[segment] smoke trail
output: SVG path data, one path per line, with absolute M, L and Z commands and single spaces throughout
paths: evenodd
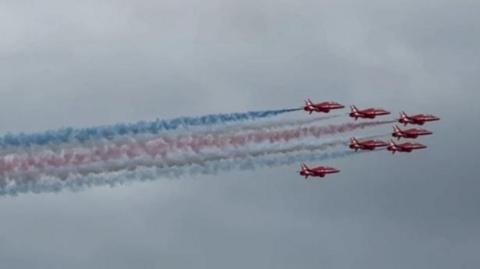
M 289 143 L 293 140 L 297 141 L 305 138 L 312 137 L 318 138 L 323 136 L 351 131 L 362 128 L 384 124 L 389 122 L 383 121 L 376 122 L 350 123 L 337 125 L 304 127 L 281 130 L 262 130 L 254 132 L 249 132 L 237 134 L 220 134 L 196 135 L 165 136 L 142 143 L 135 141 L 118 145 L 106 144 L 91 148 L 64 149 L 59 153 L 49 152 L 49 151 L 38 154 L 12 154 L 0 157 L 0 175 L 10 171 L 23 170 L 27 170 L 31 168 L 52 166 L 56 167 L 68 165 L 78 165 L 123 158 L 131 159 L 146 155 L 153 157 L 161 157 L 165 158 L 169 153 L 184 152 L 190 152 L 198 153 L 207 148 L 216 148 L 223 150 L 233 147 L 235 148 L 242 147 L 248 144 L 277 143 Z
M 174 138 L 170 137 L 162 137 L 149 141 L 150 145 L 157 147 L 161 150 L 161 148 L 175 148 L 181 150 L 192 150 L 197 152 L 207 147 L 214 147 L 221 148 L 230 146 L 233 147 L 238 147 L 253 143 L 275 143 L 279 142 L 286 143 L 290 141 L 310 137 L 318 138 L 328 135 L 344 133 L 360 129 L 391 123 L 391 121 L 374 121 L 376 122 L 346 123 L 337 125 L 319 126 L 300 127 L 281 130 L 262 130 L 255 132 L 248 132 L 236 134 L 218 134 L 198 135 L 196 134 L 183 136 L 181 135 Z
M 206 126 L 230 123 L 235 122 L 255 120 L 275 116 L 286 113 L 300 110 L 299 107 L 294 109 L 269 110 L 265 111 L 253 111 L 242 113 L 218 114 L 195 117 L 182 117 L 169 120 L 157 120 L 148 122 L 142 121 L 131 124 L 120 123 L 112 126 L 103 126 L 79 129 L 69 127 L 57 130 L 50 130 L 45 132 L 29 134 L 8 134 L 0 138 L 0 147 L 13 147 L 37 145 L 46 145 L 52 143 L 65 143 L 75 141 L 82 143 L 89 140 L 96 139 L 105 139 L 109 140 L 116 136 L 127 135 L 134 135 L 146 133 L 149 134 L 157 134 L 163 131 L 175 130 L 179 128 L 186 128 L 198 126 Z
M 69 189 L 74 191 L 81 190 L 87 187 L 108 185 L 112 186 L 124 184 L 128 182 L 137 181 L 153 180 L 159 178 L 178 178 L 187 175 L 193 176 L 198 175 L 214 175 L 220 172 L 225 172 L 235 170 L 253 170 L 265 167 L 273 167 L 292 164 L 302 162 L 306 160 L 311 161 L 316 161 L 346 157 L 356 154 L 361 154 L 361 152 L 356 153 L 351 151 L 340 151 L 328 153 L 323 153 L 315 151 L 302 151 L 298 152 L 269 154 L 255 157 L 238 157 L 233 159 L 215 160 L 193 163 L 188 163 L 164 167 L 140 167 L 130 170 L 123 170 L 115 172 L 95 174 L 86 176 L 78 174 L 71 174 L 66 178 L 62 180 L 58 180 L 58 178 L 46 175 L 39 176 L 36 180 L 24 181 L 12 181 L 4 182 L 0 187 L 0 195 L 14 195 L 31 192 L 35 193 L 50 192 L 57 192 L 65 189 Z
M 94 153 L 93 155 L 78 153 L 76 156 L 69 153 L 62 155 L 49 155 L 38 158 L 29 158 L 21 159 L 15 156 L 8 161 L 0 160 L 0 175 L 4 178 L 20 178 L 26 175 L 36 176 L 43 173 L 54 174 L 61 178 L 67 176 L 71 171 L 85 175 L 92 173 L 110 172 L 125 169 L 133 169 L 138 166 L 163 166 L 182 165 L 187 163 L 211 161 L 241 157 L 255 157 L 268 154 L 287 153 L 302 150 L 315 150 L 326 149 L 340 145 L 348 145 L 348 141 L 344 139 L 321 143 L 300 140 L 296 143 L 280 144 L 270 145 L 272 144 L 256 145 L 253 147 L 211 149 L 201 152 L 185 151 L 177 152 L 167 155 L 153 155 L 146 152 L 136 152 L 136 156 L 117 156 L 117 158 L 107 158 Z
M 278 121 L 274 121 L 254 123 L 250 123 L 244 124 L 240 123 L 235 125 L 226 127 L 222 126 L 204 131 L 199 131 L 196 133 L 228 133 L 235 132 L 256 130 L 265 129 L 275 129 L 287 127 L 296 126 L 307 125 L 331 119 L 342 117 L 344 115 L 326 115 L 328 116 L 323 116 L 311 118 L 303 119 L 305 118 L 299 119 L 285 119 Z
M 118 145 L 136 142 L 137 143 L 145 143 L 162 135 L 163 134 L 145 133 L 140 133 L 133 136 L 124 135 L 120 136 L 115 136 L 110 139 L 106 139 L 88 140 L 81 143 L 74 140 L 67 143 L 53 143 L 41 145 L 32 144 L 28 146 L 8 147 L 2 148 L 0 144 L 0 156 L 3 155 L 14 154 L 20 152 L 26 152 L 31 153 L 43 151 L 61 152 L 67 149 L 72 149 L 82 147 L 87 147 L 91 148 L 96 147 L 102 147 L 110 143 Z M 273 129 L 307 125 L 343 116 L 341 115 L 327 115 L 329 116 L 324 116 L 306 119 L 285 119 L 277 121 L 265 121 L 245 123 L 240 123 L 232 125 L 226 125 L 212 126 L 209 128 L 204 130 L 200 129 L 194 131 L 197 135 L 206 134 L 221 134 L 269 129 Z M 190 134 L 189 130 L 185 129 L 184 134 Z

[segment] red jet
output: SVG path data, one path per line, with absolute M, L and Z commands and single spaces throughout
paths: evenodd
M 429 135 L 433 134 L 433 132 L 423 129 L 415 128 L 404 130 L 400 129 L 396 124 L 393 128 L 394 132 L 392 134 L 393 137 L 396 137 L 399 141 L 401 137 L 405 138 L 409 138 L 416 139 L 418 136 Z
M 326 173 L 327 174 L 337 173 L 341 171 L 332 167 L 320 166 L 312 168 L 307 167 L 307 166 L 308 165 L 302 164 L 301 168 L 300 175 L 305 177 L 306 180 L 309 176 L 316 177 L 325 177 Z
M 350 117 L 355 118 L 356 121 L 359 118 L 364 118 L 373 119 L 377 116 L 388 115 L 390 114 L 390 112 L 383 109 L 370 108 L 361 110 L 357 109 L 357 107 L 352 105 L 351 107 L 351 111 L 349 114 Z
M 380 140 L 371 140 L 359 141 L 355 138 L 351 138 L 351 142 L 349 146 L 350 148 L 356 150 L 354 151 L 363 150 L 369 150 L 373 151 L 374 150 L 378 147 L 384 147 L 388 146 L 388 143 L 385 142 Z
M 334 109 L 341 109 L 345 107 L 345 106 L 335 102 L 323 102 L 315 104 L 309 99 L 305 101 L 305 103 L 304 110 L 312 114 L 312 112 L 322 112 L 327 113 Z
M 441 119 L 437 117 L 429 114 L 419 114 L 411 116 L 408 116 L 405 112 L 401 112 L 400 115 L 398 122 L 404 124 L 405 126 L 410 123 L 411 124 L 422 125 L 426 122 L 437 121 Z
M 415 150 L 427 148 L 428 147 L 424 145 L 419 143 L 410 143 L 410 142 L 399 144 L 395 144 L 391 139 L 391 141 L 388 147 L 387 146 L 387 150 L 392 152 L 392 154 L 393 154 L 398 151 L 399 152 L 407 152 L 409 153 Z

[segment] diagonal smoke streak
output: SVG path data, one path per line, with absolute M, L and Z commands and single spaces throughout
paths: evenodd
M 196 152 L 180 152 L 167 156 L 140 155 L 135 158 L 119 158 L 80 164 L 69 164 L 58 166 L 31 166 L 26 169 L 19 169 L 3 173 L 2 178 L 16 180 L 34 180 L 39 175 L 45 174 L 57 177 L 61 179 L 67 178 L 69 174 L 76 173 L 84 176 L 95 173 L 113 172 L 126 169 L 134 169 L 139 166 L 150 167 L 150 166 L 163 167 L 168 167 L 189 164 L 202 163 L 210 161 L 218 161 L 226 159 L 238 158 L 255 157 L 271 154 L 285 154 L 297 151 L 307 151 L 324 150 L 341 145 L 348 146 L 348 141 L 343 139 L 339 139 L 328 142 L 320 143 L 317 141 L 310 142 L 306 140 L 297 141 L 297 143 L 281 144 L 271 144 L 257 145 L 253 148 L 247 147 L 242 148 L 214 149 L 200 153 Z
M 144 167 L 140 166 L 130 170 L 123 170 L 115 172 L 95 174 L 86 176 L 78 174 L 70 174 L 68 178 L 61 180 L 57 178 L 45 175 L 40 176 L 37 180 L 33 181 L 7 182 L 9 183 L 0 186 L 0 195 L 16 195 L 20 193 L 29 193 L 57 192 L 64 189 L 75 190 L 81 190 L 88 187 L 109 185 L 112 186 L 124 184 L 130 182 L 152 180 L 160 178 L 178 178 L 184 176 L 207 175 L 214 175 L 220 172 L 226 172 L 234 170 L 253 170 L 266 167 L 274 167 L 293 164 L 305 161 L 316 161 L 346 157 L 362 153 L 345 150 L 327 153 L 315 151 L 295 151 L 288 153 L 280 153 L 270 154 L 254 157 L 237 157 L 233 159 L 213 160 L 207 161 L 200 163 L 186 163 L 182 165 L 177 165 L 165 167 Z
M 143 121 L 131 124 L 120 123 L 115 125 L 94 127 L 79 129 L 69 127 L 57 130 L 51 130 L 43 132 L 30 134 L 8 134 L 0 138 L 0 147 L 4 148 L 11 147 L 26 147 L 34 145 L 47 145 L 53 143 L 66 143 L 74 141 L 82 143 L 94 139 L 105 139 L 109 140 L 116 136 L 144 134 L 157 134 L 161 132 L 191 127 L 216 125 L 236 122 L 249 121 L 271 117 L 286 113 L 300 110 L 300 108 L 287 109 L 260 111 L 253 111 L 242 113 L 218 114 L 195 117 L 182 117 L 169 120 L 159 120 L 147 122 Z
M 168 137 L 172 136 L 171 131 L 169 134 L 149 133 L 140 133 L 133 135 L 121 135 L 112 137 L 109 139 L 98 138 L 100 139 L 93 139 L 81 142 L 73 140 L 65 142 L 43 144 L 39 145 L 35 144 L 15 146 L 10 146 L 0 145 L 0 155 L 6 155 L 20 152 L 31 153 L 43 151 L 50 152 L 54 152 L 58 153 L 66 149 L 70 149 L 90 147 L 102 147 L 109 143 L 118 145 L 121 144 L 126 144 L 134 142 L 139 143 L 145 143 L 149 141 L 166 135 Z M 343 115 L 330 115 L 306 119 L 284 119 L 276 121 L 255 121 L 247 123 L 240 122 L 233 124 L 229 124 L 210 126 L 205 129 L 185 129 L 181 132 L 176 132 L 175 135 L 182 135 L 187 136 L 193 133 L 198 135 L 211 134 L 222 134 L 235 133 L 250 131 L 256 131 L 268 129 L 291 128 L 315 123 L 335 118 L 341 117 Z
M 248 144 L 261 143 L 286 143 L 300 139 L 311 137 L 318 138 L 328 135 L 332 135 L 344 133 L 360 129 L 391 123 L 391 121 L 377 121 L 373 122 L 351 123 L 337 124 L 339 125 L 318 126 L 298 127 L 289 129 L 277 130 L 261 130 L 257 132 L 252 132 L 228 134 L 217 134 L 199 135 L 195 134 L 187 136 L 178 136 L 174 138 L 170 137 L 162 137 L 149 141 L 149 146 L 154 147 L 161 152 L 161 150 L 176 148 L 177 149 L 186 149 L 198 152 L 207 147 L 214 147 L 218 148 L 231 147 L 240 147 Z
M 236 148 L 243 147 L 249 144 L 274 143 L 288 143 L 310 137 L 318 138 L 327 135 L 346 132 L 367 127 L 380 125 L 390 122 L 382 121 L 375 122 L 355 123 L 349 123 L 337 125 L 321 126 L 300 127 L 282 130 L 261 130 L 253 132 L 226 134 L 221 134 L 166 136 L 161 137 L 142 143 L 134 141 L 119 145 L 109 143 L 92 148 L 87 148 L 65 149 L 58 153 L 46 151 L 35 154 L 28 153 L 4 155 L 0 159 L 0 175 L 13 171 L 24 170 L 30 170 L 31 168 L 56 167 L 72 165 L 79 165 L 107 161 L 113 159 L 132 159 L 147 155 L 151 157 L 165 158 L 170 154 L 180 152 L 188 152 L 192 151 L 198 153 L 210 148 L 216 148 L 222 150 L 232 147 Z
M 307 125 L 336 118 L 342 117 L 344 115 L 340 115 L 329 115 L 310 118 L 292 119 L 285 119 L 274 121 L 273 120 L 265 122 L 239 123 L 234 125 L 213 127 L 207 130 L 202 131 L 202 130 L 197 131 L 198 134 L 207 133 L 211 134 L 214 133 L 225 133 L 240 132 L 265 129 L 276 129 L 296 126 Z

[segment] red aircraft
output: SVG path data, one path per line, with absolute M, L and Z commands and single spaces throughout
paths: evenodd
M 411 143 L 409 142 L 400 144 L 396 144 L 391 140 L 389 145 L 387 148 L 387 150 L 392 152 L 392 154 L 393 154 L 398 151 L 399 152 L 407 152 L 409 153 L 413 151 L 414 150 L 427 148 L 428 147 L 424 145 L 419 143 Z
M 364 118 L 373 119 L 377 116 L 387 115 L 391 113 L 390 112 L 383 109 L 370 108 L 361 110 L 357 109 L 357 107 L 352 105 L 351 107 L 351 111 L 349 114 L 350 117 L 355 118 L 356 121 L 359 118 Z
M 308 98 L 305 102 L 304 110 L 310 113 L 309 114 L 313 113 L 311 112 L 322 112 L 327 113 L 334 109 L 341 109 L 345 107 L 345 106 L 335 102 L 323 102 L 315 104 L 309 99 Z
M 325 177 L 326 173 L 327 174 L 337 173 L 341 171 L 332 167 L 320 166 L 312 168 L 309 168 L 306 164 L 302 164 L 301 168 L 300 175 L 305 177 L 306 180 L 309 176 L 316 177 Z
M 404 124 L 405 126 L 409 123 L 411 124 L 422 125 L 426 122 L 437 121 L 441 119 L 437 117 L 429 114 L 419 114 L 411 116 L 408 116 L 403 110 L 400 114 L 400 118 L 399 118 L 398 122 Z
M 433 134 L 433 132 L 423 129 L 415 128 L 404 130 L 400 129 L 396 124 L 393 128 L 394 132 L 393 130 L 392 136 L 397 138 L 399 141 L 401 137 L 405 138 L 409 138 L 416 139 L 418 136 L 429 135 Z
M 363 150 L 374 150 L 378 147 L 384 147 L 388 146 L 388 143 L 385 142 L 380 140 L 371 140 L 359 141 L 355 138 L 351 138 L 351 142 L 349 146 L 350 148 L 356 150 L 354 151 Z

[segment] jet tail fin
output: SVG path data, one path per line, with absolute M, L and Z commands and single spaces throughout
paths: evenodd
M 396 144 L 394 143 L 392 139 L 391 139 L 389 143 L 389 145 L 387 149 L 390 151 L 391 151 L 392 155 L 395 154 L 395 153 L 397 150 Z

